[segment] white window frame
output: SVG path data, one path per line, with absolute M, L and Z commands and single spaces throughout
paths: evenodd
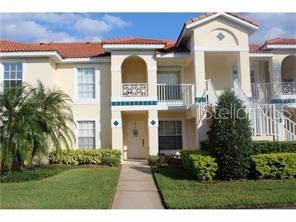
M 182 128 L 182 148 L 186 148 L 187 147 L 186 132 L 186 118 L 179 117 L 175 118 L 167 117 L 162 117 L 164 118 L 159 118 L 158 121 L 181 121 L 182 123 L 181 122 Z M 171 153 L 177 151 L 175 150 L 162 150 L 161 152 L 164 153 Z M 160 152 L 160 150 L 158 151 Z M 158 136 L 159 138 L 159 135 Z
M 4 88 L 4 64 L 7 63 L 21 63 L 22 65 L 22 83 L 24 83 L 26 78 L 26 63 L 24 59 L 1 59 L 0 62 L 0 92 L 3 92 Z
M 75 148 L 77 149 L 81 149 L 78 146 L 78 135 L 79 137 L 78 128 L 78 122 L 81 121 L 94 121 L 95 123 L 95 146 L 94 150 L 95 149 L 101 146 L 101 142 L 99 140 L 97 135 L 99 135 L 100 131 L 98 125 L 99 127 L 99 119 L 93 118 L 78 118 L 74 120 L 75 124 L 74 129 L 75 129 L 74 133 L 75 131 Z
M 99 93 L 100 89 L 97 89 L 101 86 L 99 86 L 100 78 L 100 71 L 98 67 L 98 65 L 94 65 L 88 64 L 86 65 L 79 65 L 74 68 L 74 103 L 77 104 L 98 104 L 100 100 L 99 99 L 100 94 Z M 78 93 L 78 69 L 80 69 L 81 68 L 93 68 L 95 71 L 95 97 L 93 98 L 87 99 L 79 98 Z

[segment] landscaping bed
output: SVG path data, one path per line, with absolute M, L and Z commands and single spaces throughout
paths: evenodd
M 0 208 L 3 209 L 106 209 L 111 208 L 113 197 L 116 189 L 117 183 L 119 177 L 120 169 L 115 167 L 89 166 L 70 167 L 66 166 L 61 167 L 56 166 L 55 170 L 51 169 L 52 166 L 48 168 L 36 169 L 41 174 L 47 172 L 54 172 L 55 176 L 52 175 L 46 178 L 16 183 L 1 183 Z M 21 172 L 16 172 L 17 176 L 14 178 L 21 178 Z M 13 178 L 9 180 L 16 182 Z
M 70 169 L 73 169 L 73 166 L 63 165 L 49 165 L 47 166 L 38 167 L 26 168 L 21 170 L 15 171 L 11 173 L 6 173 L 8 172 L 1 173 L 1 183 L 5 183 L 22 182 L 34 180 L 39 180 L 56 175 Z
M 186 172 L 181 168 L 158 168 L 152 170 L 165 204 L 168 209 L 211 209 L 216 208 L 220 209 L 241 208 L 296 208 L 296 194 L 295 190 L 296 184 L 296 179 L 266 180 L 248 180 L 200 182 Z

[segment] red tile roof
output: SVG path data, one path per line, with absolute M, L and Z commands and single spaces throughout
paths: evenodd
M 241 15 L 237 13 L 226 13 L 228 14 L 242 20 L 251 24 L 255 26 L 259 27 L 259 23 L 258 22 L 254 20 Z M 216 14 L 218 12 L 213 12 L 209 13 L 206 13 L 196 17 L 188 20 L 184 22 L 186 23 L 184 24 L 188 24 L 187 25 L 197 21 L 199 21 L 212 15 Z
M 252 53 L 260 53 L 261 52 L 260 49 L 262 45 L 260 44 L 249 44 L 249 52 Z
M 155 39 L 140 38 L 132 37 L 128 37 L 126 38 L 118 38 L 106 40 L 101 43 L 104 44 L 166 44 L 167 42 L 165 40 Z
M 296 44 L 296 38 L 276 38 L 272 39 L 265 41 L 265 44 L 289 44 L 293 45 Z
M 106 55 L 104 51 L 101 43 L 97 42 L 88 42 L 66 43 L 22 43 L 10 41 L 2 40 L 0 42 L 0 52 L 32 52 L 51 51 L 55 51 L 59 53 L 63 58 L 81 58 L 96 57 Z
M 56 51 L 51 47 L 46 45 L 42 45 L 37 43 L 23 43 L 11 41 L 4 40 L 0 40 L 0 52 L 25 52 L 34 51 L 32 52 L 41 51 Z
M 71 43 L 49 43 L 49 45 L 57 51 L 62 57 L 67 58 L 78 58 L 95 57 L 102 56 L 106 55 L 103 48 L 101 43 L 99 42 L 79 42 L 73 43 L 75 42 Z

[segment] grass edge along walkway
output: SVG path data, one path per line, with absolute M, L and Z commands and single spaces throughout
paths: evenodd
M 153 170 L 154 176 L 163 199 L 167 208 L 172 209 L 221 209 L 244 208 L 296 208 L 296 194 L 295 190 L 296 184 L 296 179 L 270 180 L 227 181 L 199 182 L 190 177 L 182 168 L 160 168 Z

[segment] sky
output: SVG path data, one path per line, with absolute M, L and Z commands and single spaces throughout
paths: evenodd
M 26 42 L 58 42 L 81 41 L 98 41 L 111 38 L 126 37 L 136 37 L 155 38 L 176 40 L 181 30 L 185 20 L 198 16 L 201 13 L 21 13 L 0 13 L 0 38 L 2 39 Z M 243 15 L 256 20 L 260 23 L 260 29 L 253 34 L 250 38 L 250 42 L 255 43 L 263 43 L 265 40 L 278 37 L 296 38 L 296 13 L 240 13 Z

